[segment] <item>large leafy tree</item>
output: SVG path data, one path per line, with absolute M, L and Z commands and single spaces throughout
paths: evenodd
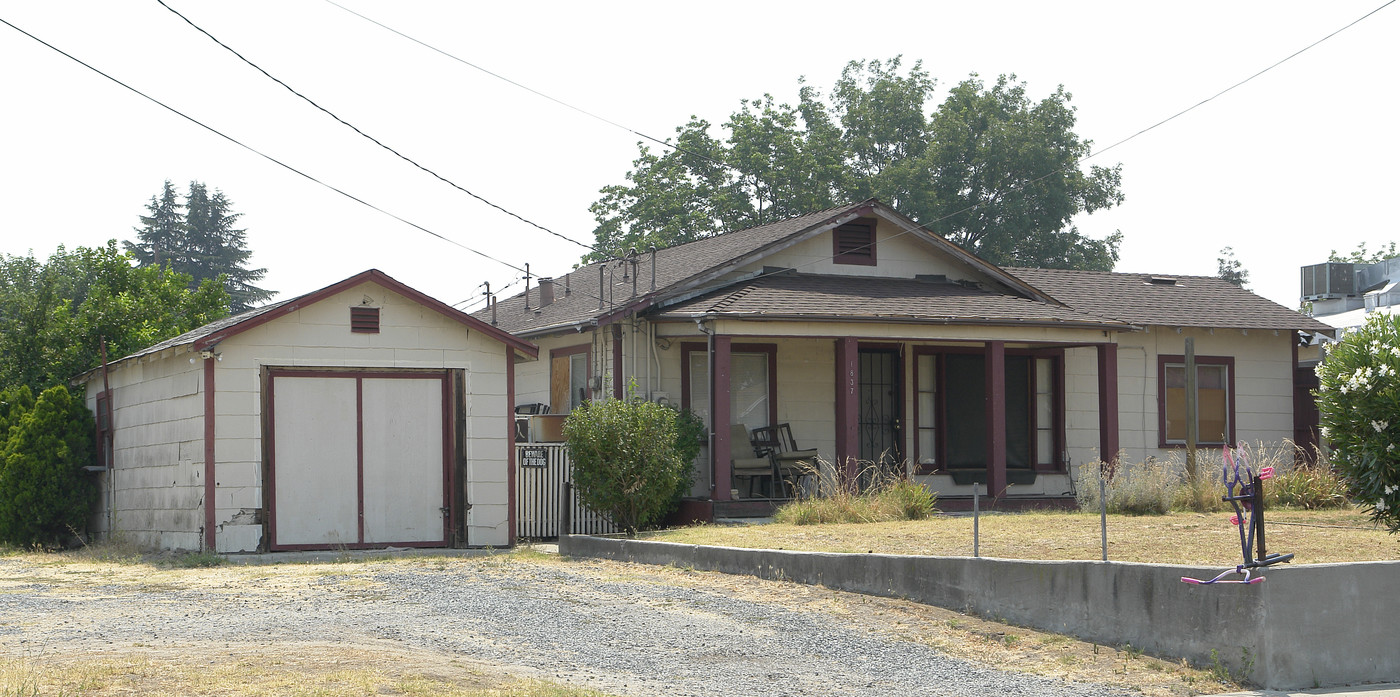
M 1074 216 L 1120 204 L 1121 167 L 1080 167 L 1092 144 L 1074 133 L 1075 113 L 1064 87 L 1034 102 L 1014 75 L 1002 75 L 990 88 L 975 74 L 953 87 L 944 102 L 930 111 L 937 84 L 917 62 L 906 71 L 898 59 L 849 62 L 827 98 L 809 84 L 801 86 L 798 105 L 777 104 L 771 95 L 747 101 L 721 126 L 728 134 L 724 141 L 710 135 L 711 123 L 695 118 L 677 130 L 675 149 L 658 155 L 643 145 L 625 184 L 606 187 L 591 209 L 597 221 L 595 259 L 650 245 L 667 246 L 874 196 L 937 233 L 997 264 L 1110 270 L 1118 258 L 1119 232 L 1099 241 L 1084 236 L 1070 223 Z
M 205 184 L 191 180 L 183 203 L 179 202 L 170 181 L 166 180 L 160 193 L 147 204 L 148 215 L 140 216 L 142 226 L 134 229 L 138 235 L 138 241 L 124 241 L 124 246 L 142 266 L 167 266 L 179 273 L 188 274 L 195 285 L 207 280 L 220 279 L 230 297 L 230 311 L 237 312 L 249 309 L 271 298 L 274 293 L 253 285 L 264 277 L 266 269 L 246 266 L 253 253 L 246 246 L 246 230 L 235 227 L 242 214 L 233 212 L 231 202 L 223 192 L 217 189 L 210 195 Z
M 175 272 L 165 265 L 135 266 L 130 255 L 118 251 L 115 239 L 103 247 L 66 249 L 61 247 L 43 263 L 31 256 L 0 255 L 0 386 L 24 385 L 37 392 L 64 381 L 100 364 L 101 341 L 105 338 L 109 357 L 118 358 L 227 315 L 229 296 L 216 279 L 195 284 L 189 275 Z

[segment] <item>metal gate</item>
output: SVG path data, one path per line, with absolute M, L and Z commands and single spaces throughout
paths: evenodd
M 517 537 L 521 539 L 554 539 L 560 535 L 564 483 L 571 480 L 572 468 L 565 444 L 537 444 L 516 444 L 517 475 L 516 479 Z M 571 534 L 604 534 L 617 532 L 616 526 L 604 516 L 581 505 L 575 495 L 571 513 Z

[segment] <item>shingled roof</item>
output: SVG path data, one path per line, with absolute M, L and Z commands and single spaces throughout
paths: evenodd
M 655 251 L 654 291 L 651 254 L 643 253 L 638 259 L 636 276 L 623 281 L 624 270 L 619 261 L 596 262 L 581 267 L 564 276 L 554 278 L 554 302 L 541 309 L 538 289 L 530 289 L 528 309 L 525 292 L 499 301 L 494 314 L 495 326 L 520 336 L 536 336 L 555 332 L 623 313 L 645 309 L 658 301 L 675 299 L 690 293 L 704 293 L 720 275 L 761 258 L 768 251 L 826 227 L 832 227 L 865 215 L 876 214 L 895 223 L 982 274 L 1026 296 L 1056 302 L 1019 279 L 921 228 L 916 224 L 874 198 L 752 228 L 726 233 Z M 493 319 L 492 309 L 481 309 L 472 316 L 488 322 Z
M 1078 310 L 1135 324 L 1181 327 L 1250 329 L 1282 329 L 1312 331 L 1330 331 L 1329 326 L 1216 277 L 1023 268 L 1006 268 L 1009 272 Z
M 666 308 L 658 316 L 665 318 L 692 318 L 702 316 L 751 319 L 855 320 L 961 324 L 1033 325 L 1081 327 L 1127 328 L 1127 322 L 1097 316 L 1072 308 L 955 283 L 881 277 L 820 275 L 785 272 L 758 277 Z

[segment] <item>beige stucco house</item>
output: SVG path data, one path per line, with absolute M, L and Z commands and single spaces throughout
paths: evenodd
M 514 374 L 517 364 L 537 357 L 536 346 L 430 298 L 374 269 L 320 290 L 221 320 L 115 361 L 82 376 L 89 406 L 97 415 L 104 470 L 100 475 L 103 499 L 92 528 L 101 533 L 123 535 L 145 547 L 229 552 L 398 546 L 506 546 L 514 543 L 512 416 Z
M 1184 339 L 1195 339 L 1202 444 L 1280 442 L 1293 437 L 1297 332 L 1326 330 L 1318 322 L 1215 278 L 995 267 L 937 236 L 877 201 L 871 200 L 677 246 L 577 268 L 477 313 L 476 318 L 539 345 L 541 360 L 518 367 L 515 405 L 541 404 L 564 414 L 584 400 L 623 395 L 631 383 L 636 396 L 692 409 L 712 424 L 692 494 L 701 517 L 763 509 L 733 476 L 733 464 L 755 455 L 735 434 L 785 423 L 801 448 L 815 448 L 822 460 L 850 470 L 863 460 L 901 467 L 940 495 L 940 506 L 955 507 L 978 486 L 1007 506 L 1063 503 L 1077 466 L 1120 454 L 1128 462 L 1163 456 L 1184 445 Z

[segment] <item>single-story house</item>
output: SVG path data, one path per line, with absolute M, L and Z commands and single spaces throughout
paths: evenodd
M 1293 438 L 1297 332 L 1325 331 L 1327 326 L 1217 278 L 996 267 L 925 229 L 874 199 L 578 268 L 475 313 L 476 318 L 539 345 L 542 360 L 519 367 L 515 403 L 532 411 L 567 412 L 584 400 L 623 394 L 635 382 L 636 396 L 691 409 L 711 424 L 692 496 L 725 515 L 759 507 L 732 501 L 747 491 L 733 475 L 733 464 L 755 456 L 739 433 L 786 423 L 798 447 L 817 449 L 820 459 L 850 469 L 859 461 L 894 463 L 953 505 L 977 486 L 1006 506 L 1065 502 L 1077 465 L 1120 457 L 1130 462 L 1166 455 L 1184 445 L 1184 339 L 1194 338 L 1201 444 L 1276 442 Z
M 463 313 L 374 269 L 316 291 L 220 320 L 109 363 L 78 378 L 99 423 L 101 505 L 92 526 L 100 533 L 123 535 L 145 547 L 239 552 L 396 546 L 506 546 L 514 544 L 512 414 L 515 364 L 537 357 L 535 345 Z

